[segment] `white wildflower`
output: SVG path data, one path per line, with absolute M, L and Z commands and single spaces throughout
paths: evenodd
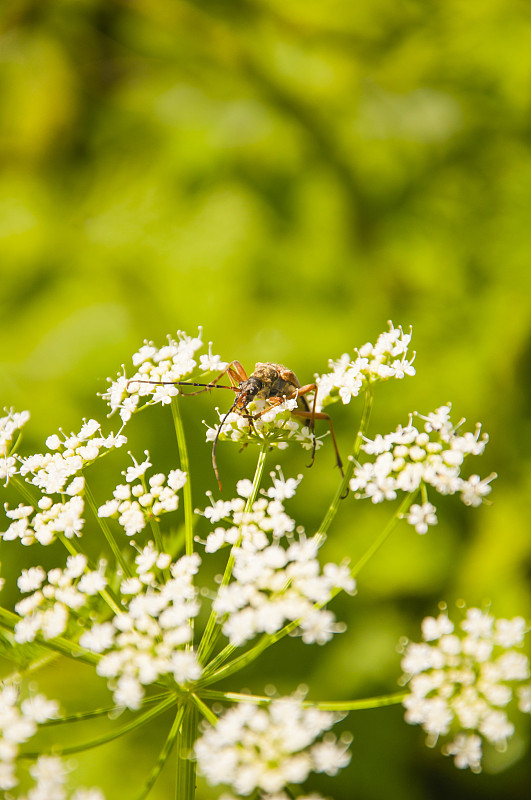
M 113 492 L 113 499 L 107 501 L 98 508 L 98 516 L 117 518 L 119 523 L 123 528 L 127 536 L 133 536 L 141 532 L 151 520 L 160 518 L 164 514 L 174 511 L 178 508 L 179 498 L 177 492 L 186 483 L 186 474 L 180 470 L 171 470 L 167 477 L 161 473 L 151 476 L 148 481 L 149 485 L 149 492 L 146 487 L 146 473 L 151 464 L 147 450 L 146 459 L 140 464 L 132 456 L 134 464 L 124 472 L 126 483 L 117 485 Z
M 458 432 L 459 426 L 453 427 L 450 420 L 450 406 L 446 405 L 426 417 L 415 415 L 424 422 L 423 428 L 416 428 L 411 422 L 405 427 L 399 426 L 395 431 L 384 436 L 378 435 L 374 441 L 365 440 L 360 449 L 367 455 L 372 456 L 373 460 L 357 463 L 354 469 L 354 475 L 349 484 L 351 490 L 359 496 L 370 497 L 374 504 L 394 499 L 398 492 L 412 493 L 423 485 L 444 495 L 460 493 L 461 498 L 466 505 L 479 505 L 491 490 L 490 483 L 494 478 L 494 474 L 483 480 L 476 475 L 466 480 L 459 475 L 466 455 L 481 453 L 488 438 L 485 434 L 479 441 L 479 425 L 475 434 Z M 436 508 L 426 500 L 422 505 L 412 504 L 406 519 L 419 533 L 425 534 L 430 526 L 437 524 Z
M 481 770 L 482 745 L 484 740 L 496 746 L 503 746 L 514 731 L 514 725 L 509 719 L 506 709 L 516 694 L 522 707 L 525 688 L 517 685 L 528 680 L 530 675 L 529 660 L 524 653 L 513 648 L 522 645 L 526 627 L 522 618 L 517 617 L 512 620 L 498 619 L 476 608 L 469 608 L 459 626 L 455 626 L 443 612 L 437 618 L 427 617 L 422 624 L 423 643 L 408 643 L 402 662 L 405 677 L 409 682 L 410 692 L 403 701 L 406 721 L 411 724 L 421 724 L 429 737 L 443 739 L 443 754 L 454 756 L 456 766 L 477 772 Z M 435 417 L 433 424 L 445 425 L 445 418 Z
M 415 370 L 412 364 L 415 356 L 408 357 L 408 347 L 411 340 L 411 333 L 405 334 L 401 327 L 396 328 L 389 322 L 390 330 L 380 335 L 374 345 L 368 342 L 356 351 L 356 356 L 353 360 L 346 354 L 336 361 L 329 361 L 330 372 L 316 377 L 316 383 L 318 388 L 317 399 L 318 410 L 328 403 L 340 399 L 344 405 L 358 395 L 366 385 L 394 378 L 401 379 L 407 375 L 415 375 Z
M 14 788 L 17 784 L 15 765 L 20 745 L 28 741 L 37 732 L 37 725 L 58 716 L 58 706 L 55 701 L 46 699 L 42 694 L 34 695 L 19 702 L 19 693 L 15 687 L 7 683 L 0 687 L 0 789 L 7 791 Z
M 197 741 L 195 747 L 199 770 L 212 785 L 223 784 L 228 785 L 239 794 L 250 794 L 259 789 L 275 799 L 287 784 L 303 782 L 311 771 L 334 774 L 348 763 L 349 759 L 345 746 L 337 744 L 333 735 L 316 744 L 316 739 L 333 725 L 338 718 L 329 712 L 304 707 L 299 697 L 274 699 L 265 709 L 245 702 L 226 711 L 220 718 L 217 727 L 208 727 Z
M 337 623 L 333 614 L 324 607 L 340 589 L 354 594 L 355 584 L 347 564 L 326 564 L 323 570 L 317 558 L 321 540 L 317 537 L 308 539 L 301 533 L 294 537 L 295 523 L 286 513 L 280 497 L 293 494 L 300 479 L 291 482 L 272 472 L 273 485 L 265 497 L 260 497 L 247 508 L 242 498 L 217 502 L 203 512 L 214 521 L 228 516 L 228 527 L 217 526 L 208 536 L 205 545 L 207 552 L 214 552 L 225 544 L 233 545 L 232 554 L 234 561 L 231 582 L 220 587 L 213 602 L 213 609 L 223 620 L 222 629 L 232 645 L 240 646 L 260 633 L 274 633 L 291 621 L 299 620 L 299 631 L 304 642 L 323 644 L 335 634 L 344 630 L 344 626 Z
M 415 504 L 410 506 L 407 518 L 408 523 L 414 527 L 417 533 L 422 534 L 426 533 L 430 525 L 432 526 L 437 524 L 436 509 L 431 503 L 428 502 L 421 505 Z
M 199 567 L 199 555 L 185 556 L 173 564 L 168 554 L 159 553 L 151 542 L 136 557 L 136 575 L 124 580 L 121 587 L 123 611 L 107 622 L 90 624 L 81 636 L 79 644 L 94 652 L 102 654 L 97 666 L 97 672 L 108 679 L 116 704 L 136 709 L 144 696 L 144 686 L 160 680 L 161 676 L 169 675 L 180 685 L 197 680 L 201 674 L 201 667 L 193 650 L 184 649 L 191 639 L 190 621 L 199 613 L 198 594 L 192 580 Z M 154 569 L 169 569 L 172 578 L 158 579 Z

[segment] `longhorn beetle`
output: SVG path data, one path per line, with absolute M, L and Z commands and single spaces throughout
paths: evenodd
M 179 386 L 188 386 L 201 387 L 199 391 L 186 393 L 188 395 L 195 395 L 214 388 L 233 390 L 236 394 L 235 400 L 221 421 L 214 440 L 212 452 L 212 462 L 216 478 L 221 492 L 222 486 L 216 460 L 216 449 L 220 433 L 228 416 L 235 411 L 249 420 L 250 425 L 272 407 L 279 405 L 286 400 L 296 399 L 298 407 L 290 412 L 295 416 L 309 420 L 309 425 L 313 438 L 312 460 L 308 466 L 312 466 L 315 456 L 316 442 L 314 434 L 315 419 L 328 421 L 335 451 L 337 465 L 343 475 L 342 464 L 331 419 L 327 413 L 316 411 L 317 387 L 314 383 L 302 386 L 294 372 L 282 365 L 270 362 L 257 362 L 253 372 L 248 377 L 240 362 L 233 360 L 212 382 L 206 384 L 184 381 L 145 381 L 133 379 L 128 383 L 144 383 L 156 385 L 167 384 Z M 248 412 L 248 406 L 254 399 L 263 399 L 267 404 L 265 409 L 253 414 Z M 218 383 L 226 374 L 232 385 L 228 386 Z M 311 410 L 305 395 L 314 392 Z

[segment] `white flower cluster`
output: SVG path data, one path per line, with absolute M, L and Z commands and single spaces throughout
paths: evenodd
M 281 403 L 267 408 L 267 402 L 259 399 L 250 403 L 246 410 L 245 414 L 253 415 L 267 410 L 256 419 L 251 420 L 237 411 L 231 412 L 226 418 L 222 426 L 211 427 L 207 426 L 206 442 L 213 442 L 219 433 L 219 441 L 230 441 L 240 444 L 254 443 L 263 444 L 266 440 L 269 445 L 282 449 L 286 449 L 290 443 L 297 443 L 307 450 L 313 450 L 314 442 L 317 450 L 322 446 L 321 438 L 314 437 L 308 425 L 299 423 L 296 418 L 291 412 L 297 408 L 297 399 L 285 400 Z M 220 420 L 225 418 L 226 412 L 221 412 L 217 409 Z
M 334 713 L 304 706 L 298 697 L 277 698 L 264 708 L 247 702 L 231 708 L 220 717 L 215 727 L 208 727 L 197 741 L 195 747 L 199 770 L 212 785 L 226 784 L 239 795 L 248 795 L 260 789 L 264 800 L 276 800 L 286 785 L 303 783 L 311 772 L 322 772 L 332 776 L 350 762 L 346 741 L 339 741 L 331 734 L 316 742 L 317 738 L 339 719 Z
M 17 785 L 16 769 L 16 760 L 19 750 L 19 746 L 29 740 L 37 731 L 37 725 L 57 716 L 59 710 L 56 701 L 47 699 L 42 695 L 35 695 L 19 702 L 19 694 L 15 686 L 7 684 L 0 688 L 0 789 L 5 790 L 11 789 Z
M 13 439 L 15 435 L 26 423 L 30 417 L 29 411 L 17 412 L 10 410 L 4 409 L 8 414 L 0 419 L 0 480 L 8 479 L 17 472 L 17 465 L 15 457 L 10 454 L 13 444 Z
M 172 382 L 190 378 L 192 373 L 198 365 L 193 355 L 203 346 L 201 327 L 197 336 L 192 338 L 180 330 L 177 334 L 177 341 L 168 336 L 168 344 L 158 349 L 153 342 L 146 341 L 132 359 L 136 371 L 130 378 L 123 374 L 118 376 L 116 380 L 109 378 L 110 387 L 102 396 L 108 402 L 112 413 L 118 411 L 124 423 L 128 421 L 136 410 L 140 407 L 142 398 L 149 397 L 150 403 L 168 404 L 179 392 L 179 386 L 167 385 Z M 199 367 L 202 373 L 220 372 L 228 365 L 217 355 L 213 355 L 209 344 L 209 352 L 199 357 Z M 166 384 L 155 386 L 145 382 L 163 382 Z
M 29 481 L 43 492 L 48 494 L 61 493 L 76 495 L 83 491 L 84 481 L 78 473 L 106 451 L 121 447 L 127 440 L 122 434 L 103 436 L 100 423 L 93 419 L 84 422 L 79 432 L 62 438 L 55 434 L 47 438 L 46 443 L 50 451 L 54 451 L 22 458 L 19 472 L 22 476 L 31 475 Z
M 147 483 L 144 476 L 151 464 L 148 451 L 145 451 L 146 459 L 139 464 L 133 459 L 134 465 L 121 474 L 125 475 L 126 483 L 118 485 L 113 492 L 113 499 L 108 501 L 98 509 L 98 516 L 118 518 L 120 525 L 124 528 L 126 535 L 131 536 L 142 531 L 150 519 L 157 519 L 163 514 L 177 510 L 179 498 L 177 492 L 186 484 L 186 473 L 179 469 L 171 470 L 167 477 L 162 473 L 158 473 L 150 477 Z
M 453 426 L 450 419 L 451 407 L 448 403 L 425 417 L 417 416 L 425 421 L 422 430 L 412 424 L 412 415 L 406 427 L 399 426 L 396 431 L 365 442 L 361 449 L 376 459 L 356 466 L 350 485 L 352 491 L 371 498 L 373 503 L 396 499 L 398 491 L 409 493 L 418 489 L 422 484 L 431 486 L 442 495 L 460 493 L 464 505 L 477 506 L 491 490 L 490 481 L 497 477 L 493 474 L 484 480 L 473 474 L 467 481 L 460 476 L 461 467 L 467 455 L 480 455 L 484 450 L 489 437 L 485 434 L 480 436 L 480 425 L 474 432 L 458 433 L 464 419 L 457 426 Z M 435 507 L 427 502 L 422 505 L 412 505 L 407 520 L 420 533 L 425 533 L 430 525 L 436 524 Z
M 220 587 L 213 603 L 213 609 L 219 617 L 224 617 L 222 630 L 232 645 L 240 646 L 261 632 L 271 634 L 279 630 L 288 622 L 300 620 L 299 627 L 304 643 L 324 644 L 337 632 L 343 631 L 344 627 L 336 622 L 333 613 L 323 607 L 331 600 L 336 590 L 342 589 L 352 594 L 356 588 L 348 564 L 327 563 L 322 570 L 317 555 L 321 542 L 316 536 L 307 540 L 301 532 L 296 539 L 293 533 L 296 524 L 286 513 L 279 497 L 292 496 L 299 481 L 285 481 L 276 477 L 267 497 L 258 498 L 246 512 L 244 500 L 240 497 L 229 501 L 219 501 L 203 512 L 213 523 L 225 517 L 231 525 L 227 528 L 219 526 L 206 538 L 206 550 L 211 553 L 226 543 L 232 544 L 234 563 L 231 582 Z M 245 495 L 249 488 L 246 481 L 240 481 L 237 489 Z M 283 546 L 280 541 L 285 536 L 288 546 Z
M 192 639 L 191 622 L 199 612 L 197 591 L 193 584 L 193 577 L 198 571 L 200 560 L 199 555 L 185 556 L 172 564 L 169 554 L 157 552 L 151 542 L 136 557 L 136 575 L 123 580 L 121 587 L 124 611 L 109 621 L 95 624 L 81 635 L 80 644 L 90 651 L 103 654 L 97 666 L 97 673 L 108 679 L 116 704 L 133 709 L 138 708 L 144 695 L 143 687 L 156 681 L 163 675 L 171 675 L 176 683 L 182 685 L 199 678 L 202 671 L 194 651 L 184 648 Z
M 207 537 L 205 544 L 206 552 L 215 552 L 226 544 L 235 545 L 241 541 L 246 549 L 261 550 L 269 544 L 269 536 L 278 539 L 294 531 L 296 522 L 285 513 L 282 499 L 293 497 L 301 478 L 284 480 L 279 471 L 279 477 L 272 471 L 273 486 L 269 488 L 267 495 L 254 501 L 250 509 L 246 510 L 247 505 L 244 499 L 249 497 L 252 490 L 252 481 L 242 480 L 237 483 L 238 497 L 228 500 L 219 500 L 210 504 L 202 513 L 213 524 L 222 520 L 234 523 L 228 528 L 218 526 Z
M 20 504 L 16 509 L 10 509 L 5 503 L 5 515 L 13 521 L 5 532 L 1 532 L 0 536 L 6 541 L 20 539 L 23 545 L 31 545 L 36 541 L 45 546 L 52 544 L 58 535 L 63 535 L 67 538 L 80 537 L 84 524 L 84 502 L 82 497 L 76 496 L 65 502 L 54 503 L 50 497 L 42 496 L 38 503 L 38 512 L 33 506 Z
M 412 333 L 405 334 L 401 327 L 395 328 L 389 321 L 390 331 L 380 334 L 375 344 L 367 343 L 355 351 L 357 356 L 353 361 L 349 354 L 344 354 L 337 361 L 329 360 L 329 366 L 332 371 L 316 377 L 316 384 L 318 388 L 318 397 L 317 404 L 320 411 L 325 404 L 341 399 L 344 405 L 358 395 L 366 385 L 394 378 L 402 379 L 405 375 L 414 376 L 416 371 L 412 365 L 414 358 L 407 355 Z
M 67 795 L 65 784 L 67 780 L 69 770 L 58 756 L 44 755 L 39 757 L 29 770 L 31 776 L 36 783 L 25 796 L 20 796 L 18 800 L 67 800 L 68 796 L 73 800 L 104 800 L 104 796 L 99 788 L 78 788 L 71 795 Z
M 482 739 L 502 748 L 515 729 L 505 709 L 513 698 L 515 687 L 520 710 L 531 714 L 530 664 L 527 656 L 516 648 L 521 647 L 528 629 L 524 618 L 498 619 L 476 608 L 470 608 L 458 626 L 454 625 L 446 613 L 424 619 L 422 625 L 423 643 L 408 643 L 401 665 L 409 684 L 410 692 L 403 701 L 406 710 L 405 719 L 409 724 L 420 724 L 428 735 L 428 744 L 432 747 L 441 736 L 447 741 L 442 750 L 445 755 L 453 755 L 457 768 L 469 768 L 474 772 L 481 771 Z
M 17 582 L 20 591 L 27 595 L 15 605 L 15 610 L 22 618 L 15 626 L 15 640 L 20 643 L 33 641 L 39 632 L 46 639 L 51 639 L 65 633 L 71 613 L 76 614 L 88 603 L 89 599 L 105 589 L 107 581 L 103 573 L 103 563 L 100 570 L 87 570 L 87 557 L 82 554 L 67 557 L 66 569 L 55 568 L 46 573 L 42 566 L 31 567 L 23 570 Z

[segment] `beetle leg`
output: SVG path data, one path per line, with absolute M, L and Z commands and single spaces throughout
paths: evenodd
M 231 383 L 231 387 L 237 391 L 237 388 L 241 382 L 247 379 L 246 373 L 240 362 L 236 361 L 232 361 L 212 383 L 215 385 L 226 373 Z M 220 492 L 222 491 L 222 486 L 217 465 L 216 456 L 216 449 L 220 433 L 225 422 L 230 413 L 236 408 L 236 400 L 222 419 L 219 426 L 213 443 L 212 456 L 212 461 L 215 474 L 217 479 Z
M 310 420 L 310 429 L 313 440 L 313 444 L 311 462 L 309 466 L 313 465 L 316 449 L 316 441 L 314 433 L 315 421 L 316 418 L 322 419 L 324 418 L 331 420 L 326 414 L 324 417 L 319 416 L 319 412 L 316 412 L 317 388 L 316 384 L 308 384 L 300 387 L 285 399 L 300 399 L 304 406 L 304 413 L 298 413 L 299 410 L 291 412 L 300 416 L 304 416 Z M 338 465 L 342 471 L 342 463 L 339 454 L 334 434 L 332 429 L 332 433 Z M 308 402 L 305 397 L 305 395 L 312 392 L 314 393 L 311 412 Z
M 342 461 L 340 455 L 331 418 L 325 412 L 305 411 L 297 409 L 290 412 L 295 416 L 310 420 L 310 426 L 315 419 L 326 420 L 328 421 L 335 451 L 337 465 L 339 468 L 342 476 L 344 477 Z M 312 462 L 307 466 L 312 466 L 314 460 L 315 446 L 314 442 L 314 449 L 312 455 Z

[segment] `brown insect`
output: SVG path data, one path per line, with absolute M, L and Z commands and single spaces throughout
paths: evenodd
M 136 382 L 157 384 L 168 383 L 179 386 L 194 386 L 201 387 L 200 391 L 185 393 L 192 396 L 214 388 L 224 388 L 236 392 L 236 399 L 221 421 L 213 443 L 212 460 L 214 471 L 221 491 L 222 487 L 216 460 L 216 449 L 220 433 L 227 418 L 234 411 L 243 415 L 251 425 L 272 407 L 282 404 L 286 400 L 297 399 L 297 407 L 291 411 L 294 416 L 309 420 L 309 425 L 313 440 L 313 446 L 310 467 L 314 461 L 316 446 L 314 428 L 316 419 L 328 421 L 335 451 L 337 465 L 343 475 L 342 464 L 331 419 L 327 413 L 316 411 L 317 387 L 314 383 L 302 386 L 294 372 L 283 365 L 270 362 L 257 362 L 253 372 L 248 377 L 240 362 L 234 360 L 209 384 L 180 381 L 171 382 L 131 381 Z M 267 403 L 264 409 L 253 414 L 248 412 L 248 406 L 254 399 L 261 399 Z M 232 384 L 228 386 L 218 383 L 226 374 Z M 314 395 L 311 408 L 305 396 L 313 391 Z

